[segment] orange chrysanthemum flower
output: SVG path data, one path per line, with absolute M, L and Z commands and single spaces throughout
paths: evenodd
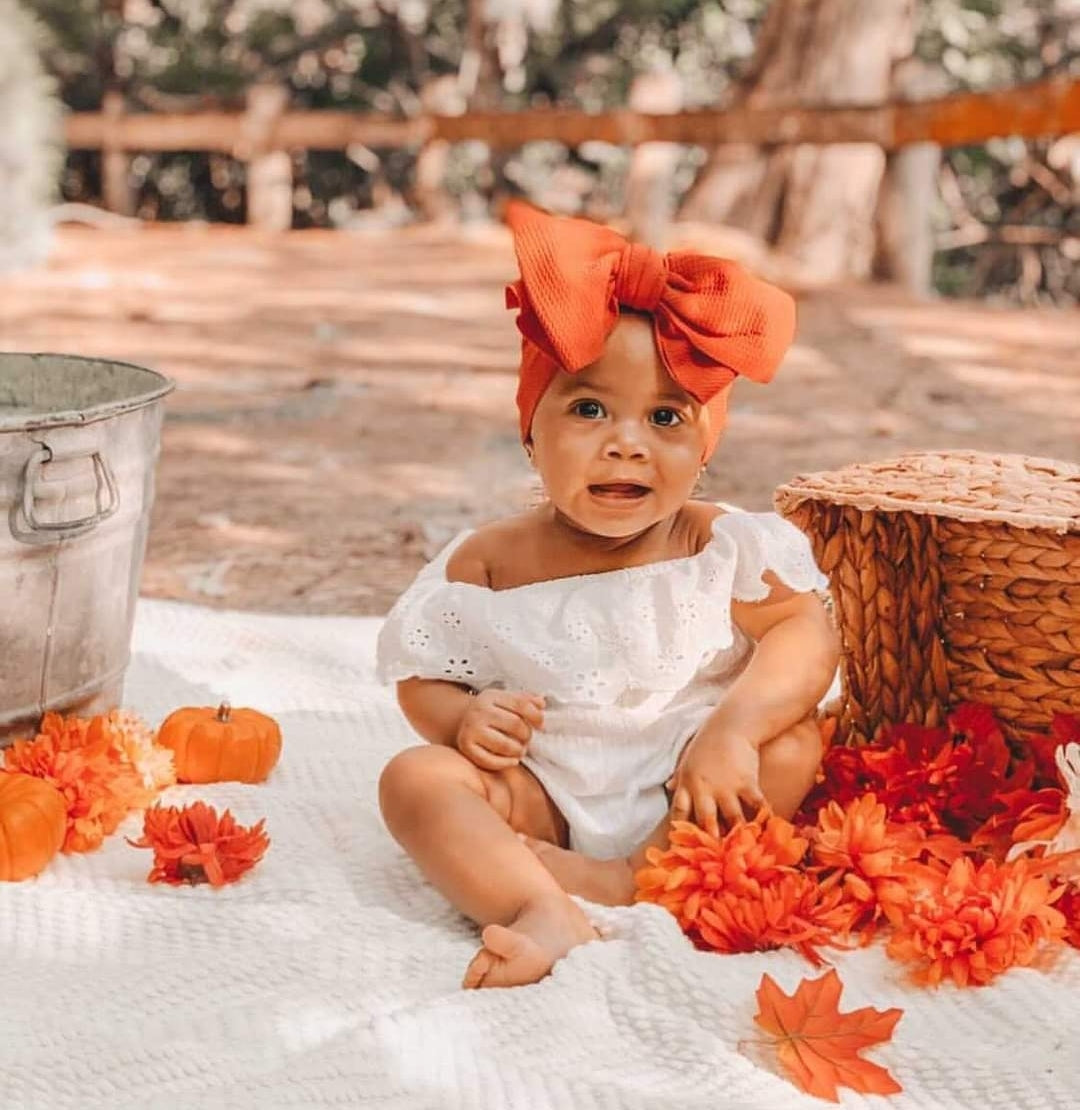
M 1023 860 L 1001 865 L 990 859 L 977 868 L 969 857 L 961 857 L 954 862 L 947 874 L 923 883 L 906 915 L 897 924 L 887 952 L 895 958 L 918 962 L 917 978 L 933 986 L 949 976 L 957 985 L 986 984 L 1010 967 L 1029 964 L 1042 941 L 1061 939 L 1065 931 L 1065 917 L 1051 904 L 1059 895 L 1040 869 Z
M 753 821 L 736 824 L 719 840 L 693 824 L 674 821 L 668 849 L 651 848 L 646 852 L 649 865 L 636 873 L 637 899 L 667 907 L 696 945 L 722 952 L 744 952 L 792 946 L 815 962 L 821 962 L 815 947 L 829 942 L 843 925 L 842 892 L 835 883 L 823 883 L 798 868 L 809 844 L 788 821 L 761 812 Z
M 963 845 L 955 838 L 945 835 L 927 837 L 918 826 L 889 822 L 885 804 L 879 802 L 874 794 L 866 794 L 843 807 L 833 801 L 819 811 L 817 827 L 806 830 L 812 842 L 812 855 L 822 874 L 841 882 L 845 909 L 848 917 L 844 927 L 845 934 L 860 933 L 864 943 L 868 943 L 881 916 L 896 921 L 911 903 L 912 893 L 927 870 L 941 870 L 941 859 L 951 862 L 963 852 Z M 929 856 L 930 863 L 919 862 L 923 856 Z
M 235 881 L 261 859 L 271 841 L 264 831 L 264 819 L 250 827 L 240 826 L 228 809 L 219 817 L 214 807 L 202 802 L 196 802 L 183 808 L 155 806 L 147 810 L 144 819 L 143 838 L 129 841 L 135 847 L 154 849 L 154 863 L 147 880 L 155 882 L 199 884 L 208 882 L 216 888 Z
M 67 805 L 68 826 L 62 851 L 79 852 L 95 849 L 114 831 L 130 810 L 146 804 L 150 796 L 135 768 L 119 756 L 103 717 L 84 719 L 49 713 L 43 719 L 40 732 L 35 740 L 18 740 L 5 752 L 5 765 L 8 770 L 19 771 L 45 779 L 63 793 Z
M 124 709 L 110 711 L 105 720 L 105 727 L 110 737 L 112 749 L 122 761 L 131 765 L 139 776 L 144 787 L 153 794 L 176 783 L 174 752 L 155 743 L 156 732 L 135 713 Z

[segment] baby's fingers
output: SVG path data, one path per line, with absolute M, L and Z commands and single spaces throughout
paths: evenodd
M 480 769 L 485 771 L 496 772 L 504 770 L 516 765 L 520 762 L 520 757 L 499 755 L 475 743 L 463 745 L 460 750 L 467 759 Z
M 486 726 L 479 731 L 476 742 L 478 746 L 496 755 L 510 757 L 517 761 L 524 752 L 526 744 L 516 737 L 507 733 L 496 727 Z
M 717 803 L 708 784 L 700 784 L 694 792 L 694 807 L 696 823 L 708 833 L 715 837 L 719 837 L 719 828 L 717 816 Z
M 670 815 L 672 820 L 680 820 L 684 821 L 689 820 L 691 809 L 691 798 L 689 790 L 684 786 L 676 789 L 673 798 L 671 806 Z
M 499 704 L 518 715 L 522 719 L 534 728 L 542 728 L 544 717 L 543 713 L 544 703 L 542 696 L 528 693 L 514 693 L 508 692 Z
M 717 807 L 729 827 L 743 820 L 744 814 L 738 796 L 729 791 L 718 791 L 713 802 L 714 814 Z
M 489 711 L 485 724 L 489 728 L 517 740 L 523 745 L 527 744 L 531 738 L 532 730 L 529 724 L 513 711 L 498 707 L 492 707 Z
M 768 804 L 766 799 L 758 787 L 751 786 L 743 790 L 741 796 L 744 803 L 746 811 L 752 817 L 757 815 Z
M 492 755 L 491 753 L 483 752 L 481 761 L 473 760 L 481 770 L 492 772 L 498 772 L 506 770 L 519 764 L 520 760 L 516 758 Z

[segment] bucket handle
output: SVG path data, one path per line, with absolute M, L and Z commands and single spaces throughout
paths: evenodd
M 70 521 L 54 522 L 43 522 L 37 518 L 34 508 L 34 488 L 42 466 L 56 457 L 53 450 L 42 443 L 26 463 L 24 476 L 22 509 L 26 524 L 30 531 L 47 534 L 52 539 L 69 538 L 83 534 L 115 513 L 119 506 L 119 494 L 115 478 L 101 451 L 95 450 L 89 454 L 98 484 L 95 494 L 96 503 L 100 506 L 102 487 L 108 496 L 105 505 L 87 516 Z M 64 459 L 74 456 L 63 455 Z

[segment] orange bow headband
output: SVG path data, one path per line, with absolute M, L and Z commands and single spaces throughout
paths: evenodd
M 511 201 L 504 218 L 512 230 L 521 278 L 506 288 L 506 307 L 520 310 L 516 323 L 523 337 L 518 399 L 522 440 L 527 440 L 536 406 L 558 371 L 577 372 L 599 359 L 622 306 L 652 315 L 655 343 L 667 372 L 684 390 L 711 411 L 711 430 L 705 458 L 712 453 L 723 427 L 729 385 L 740 375 L 762 383 L 771 380 L 795 332 L 795 303 L 787 293 L 749 274 L 737 262 L 686 252 L 661 253 L 629 241 L 615 231 L 585 220 L 553 217 L 521 201 Z

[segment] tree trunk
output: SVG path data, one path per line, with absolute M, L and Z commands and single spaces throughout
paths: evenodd
M 678 214 L 682 219 L 731 224 L 757 235 L 793 260 L 806 280 L 833 281 L 867 276 L 874 254 L 874 213 L 885 160 L 878 145 L 851 143 L 818 147 L 804 144 L 768 150 L 754 147 L 726 147 L 714 152 Z M 891 69 L 896 59 L 910 53 L 913 31 L 913 0 L 773 0 L 762 25 L 752 65 L 732 100 L 748 108 L 794 104 L 815 106 L 882 103 L 889 98 Z
M 450 222 L 457 218 L 456 203 L 445 189 L 445 177 L 450 155 L 450 142 L 435 138 L 425 143 L 418 156 L 415 169 L 412 201 L 422 219 L 429 222 Z M 427 79 L 420 91 L 420 100 L 423 111 L 428 114 L 459 115 L 464 111 L 465 103 L 458 80 L 454 75 L 446 74 Z
M 873 267 L 874 277 L 896 282 L 917 298 L 931 295 L 934 242 L 931 218 L 940 164 L 940 147 L 933 143 L 916 143 L 889 152 L 878 197 L 876 216 L 876 248 Z M 941 72 L 928 68 L 913 55 L 895 66 L 893 76 L 893 98 L 908 100 L 928 99 L 946 93 L 946 81 Z

